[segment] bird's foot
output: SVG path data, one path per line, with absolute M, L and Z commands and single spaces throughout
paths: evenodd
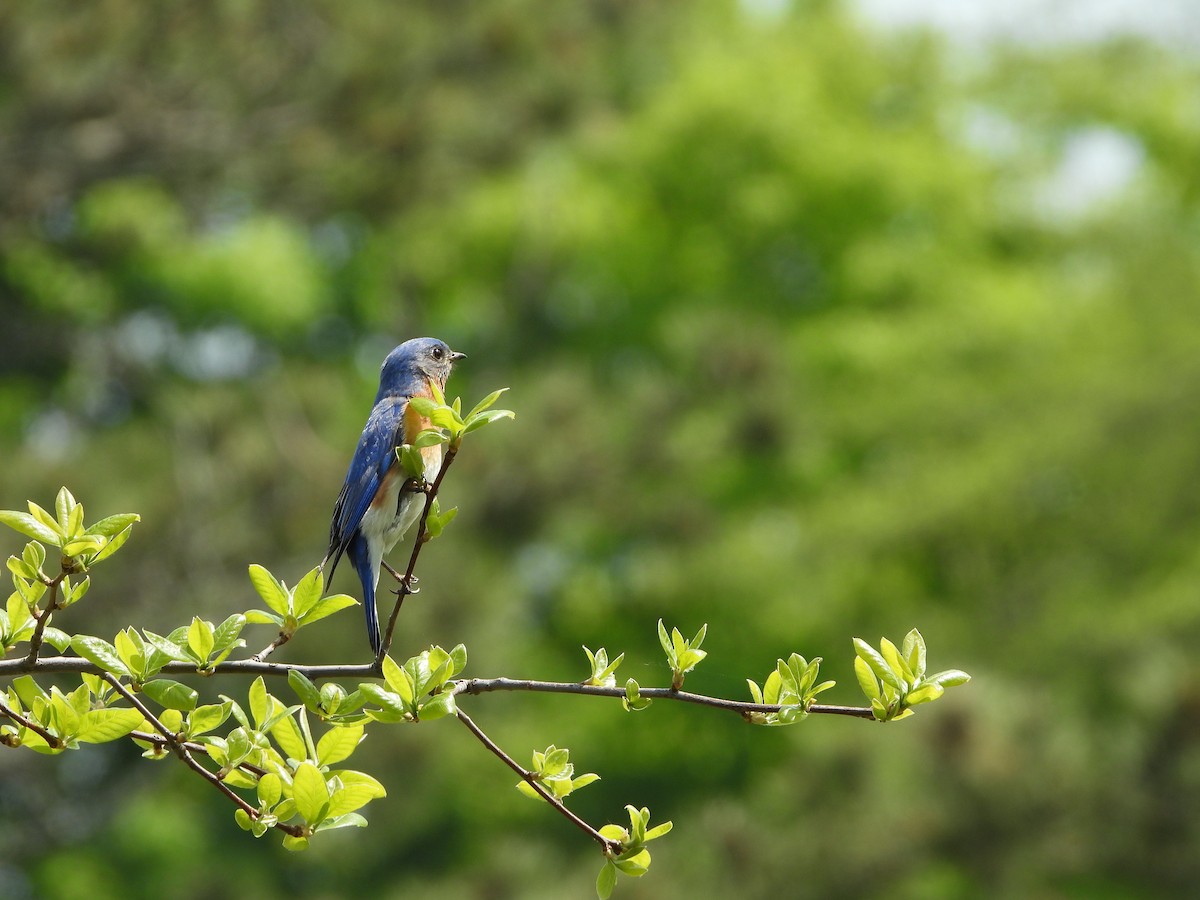
M 402 586 L 394 592 L 398 595 L 402 593 L 411 595 L 418 593 L 420 589 L 417 585 L 419 581 L 418 577 L 413 575 L 408 578 L 385 561 L 381 561 L 382 567 Z

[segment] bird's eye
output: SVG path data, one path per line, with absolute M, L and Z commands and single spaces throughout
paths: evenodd
M 440 347 L 434 347 L 432 350 L 432 355 L 435 360 L 441 360 L 444 355 L 444 350 Z

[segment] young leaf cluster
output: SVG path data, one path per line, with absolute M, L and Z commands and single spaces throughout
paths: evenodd
M 436 646 L 410 659 L 402 667 L 386 655 L 383 660 L 383 674 L 386 687 L 372 682 L 359 684 L 359 691 L 366 700 L 375 703 L 378 708 L 366 708 L 366 715 L 379 722 L 406 722 L 431 721 L 456 712 L 453 690 L 446 689 L 453 678 L 462 671 L 466 663 L 466 647 L 460 643 L 448 652 Z
M 786 661 L 779 659 L 775 670 L 768 675 L 761 689 L 755 681 L 747 679 L 751 694 L 755 703 L 783 706 L 778 712 L 766 713 L 752 710 L 746 714 L 747 720 L 754 724 L 779 726 L 793 724 L 805 718 L 817 694 L 834 687 L 835 683 L 832 679 L 817 684 L 821 660 L 818 656 L 810 662 L 796 652 Z
M 569 750 L 551 745 L 544 751 L 533 751 L 532 758 L 533 767 L 527 773 L 528 778 L 536 782 L 557 799 L 561 800 L 577 790 L 599 780 L 600 776 L 593 773 L 574 776 L 574 766 L 569 760 Z M 542 797 L 531 785 L 527 779 L 517 782 L 516 788 L 529 798 L 541 801 Z
M 431 385 L 433 398 L 413 397 L 408 401 L 410 406 L 423 416 L 429 419 L 432 427 L 420 433 L 413 442 L 414 449 L 441 443 L 448 444 L 451 450 L 457 451 L 464 436 L 501 419 L 515 419 L 515 412 L 505 409 L 491 409 L 507 388 L 499 389 L 486 396 L 464 416 L 461 411 L 461 398 L 455 398 L 451 404 L 447 404 L 444 396 L 435 383 Z M 410 472 L 411 477 L 417 477 L 424 466 L 415 473 Z
M 582 646 L 587 657 L 591 673 L 583 683 L 589 685 L 612 687 L 616 685 L 615 672 L 620 665 L 624 658 L 624 653 L 620 654 L 610 663 L 606 649 L 602 646 L 594 653 L 586 646 Z
M 268 610 L 255 609 L 245 612 L 245 622 L 256 624 L 275 624 L 283 640 L 289 639 L 302 627 L 313 623 L 345 608 L 356 605 L 358 601 L 346 594 L 323 595 L 324 587 L 323 573 L 320 567 L 310 570 L 292 590 L 261 565 L 253 564 L 249 566 L 249 577 L 254 587 L 267 606 Z
M 29 513 L 0 509 L 0 522 L 30 538 L 60 551 L 64 571 L 74 573 L 85 571 L 91 566 L 112 556 L 129 538 L 133 524 L 141 520 L 139 515 L 130 513 L 110 516 L 88 526 L 84 526 L 84 508 L 75 499 L 67 488 L 63 486 L 57 494 L 54 515 L 32 501 L 28 503 Z M 40 558 L 21 574 L 29 580 L 47 580 L 40 570 L 45 558 L 43 552 Z M 23 555 L 21 559 L 28 563 L 29 559 Z
M 78 749 L 80 743 L 103 743 L 125 737 L 142 723 L 144 717 L 135 709 L 106 707 L 94 681 L 85 681 L 67 694 L 54 685 L 46 692 L 29 674 L 14 678 L 12 685 L 0 696 L 7 722 L 0 726 L 0 742 L 11 747 L 23 746 L 42 754 L 57 754 L 65 750 Z
M 858 637 L 853 640 L 856 656 L 854 665 L 859 684 L 870 703 L 874 718 L 880 721 L 899 720 L 912 715 L 912 707 L 935 700 L 942 696 L 946 688 L 967 683 L 971 679 L 967 673 L 953 669 L 926 676 L 926 647 L 922 635 L 914 628 L 905 637 L 899 650 L 888 638 L 882 638 L 879 651 Z
M 240 806 L 234 813 L 239 825 L 259 837 L 276 824 L 285 826 L 284 846 L 293 850 L 305 849 L 312 834 L 335 828 L 366 825 L 366 820 L 356 811 L 371 800 L 387 794 L 379 782 L 364 772 L 335 768 L 352 754 L 364 736 L 362 725 L 333 725 L 316 741 L 305 712 L 300 706 L 287 706 L 268 692 L 261 676 L 252 683 L 248 696 L 250 715 L 229 697 L 221 696 L 238 725 L 224 737 L 199 737 L 210 757 L 220 766 L 218 777 L 229 786 L 254 790 L 259 804 L 252 811 Z
M 164 705 L 182 709 L 186 708 L 186 696 L 195 696 L 196 692 L 166 679 L 153 679 L 167 663 L 176 662 L 194 666 L 199 674 L 210 672 L 235 650 L 246 645 L 239 636 L 246 623 L 246 616 L 235 613 L 218 625 L 194 616 L 190 625 L 179 626 L 164 637 L 146 629 L 140 633 L 131 627 L 119 632 L 112 643 L 91 635 L 75 635 L 70 642 L 71 649 L 107 672 L 131 680 L 137 689 L 145 692 Z
M 30 500 L 28 511 L 0 510 L 0 522 L 33 540 L 25 546 L 20 556 L 10 556 L 6 562 L 15 589 L 0 612 L 0 650 L 6 652 L 23 640 L 30 643 L 29 660 L 36 660 L 43 640 L 61 651 L 69 644 L 69 636 L 49 625 L 54 611 L 68 607 L 82 599 L 90 589 L 90 578 L 86 575 L 73 583 L 72 576 L 86 572 L 90 566 L 111 556 L 125 543 L 132 531 L 132 525 L 141 519 L 137 514 L 121 514 L 107 517 L 89 526 L 85 524 L 83 507 L 64 486 L 57 494 L 54 515 Z M 44 569 L 47 558 L 46 545 L 59 550 L 59 572 L 51 576 Z
M 607 859 L 597 879 L 596 887 L 599 900 L 608 900 L 615 886 L 619 873 L 635 877 L 645 874 L 651 864 L 651 855 L 646 846 L 649 842 L 663 836 L 672 830 L 673 823 L 669 821 L 654 827 L 649 828 L 650 814 L 647 808 L 640 809 L 628 804 L 626 808 L 630 821 L 629 829 L 613 824 L 604 825 L 600 830 L 601 835 L 619 845 L 619 851 L 606 853 Z
M 672 671 L 672 688 L 677 691 L 682 687 L 686 673 L 690 672 L 708 653 L 699 649 L 703 641 L 708 627 L 703 624 L 691 641 L 685 640 L 677 628 L 672 628 L 669 637 L 661 618 L 658 622 L 658 636 Z

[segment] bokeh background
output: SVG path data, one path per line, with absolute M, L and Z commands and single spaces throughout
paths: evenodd
M 734 717 L 661 703 L 633 717 L 612 703 L 494 694 L 466 708 L 519 759 L 553 741 L 604 778 L 574 802 L 589 820 L 620 821 L 628 801 L 676 822 L 645 880 L 621 880 L 618 897 L 1175 897 L 1195 889 L 1200 832 L 1200 74 L 1195 10 L 1123 18 L 1133 4 L 1020 4 L 990 27 L 947 3 L 926 3 L 941 31 L 885 2 L 386 2 L 69 3 L 11 0 L 0 6 L 0 507 L 19 508 L 68 484 L 94 516 L 137 510 L 144 521 L 68 624 L 107 637 L 130 622 L 164 632 L 199 613 L 216 620 L 255 605 L 245 566 L 258 561 L 292 582 L 322 557 L 329 513 L 388 349 L 407 336 L 435 334 L 471 355 L 450 385 L 469 402 L 502 385 L 519 417 L 470 441 L 443 491 L 462 515 L 421 559 L 422 593 L 404 608 L 397 653 L 466 642 L 471 674 L 583 679 L 582 643 L 628 654 L 621 674 L 664 683 L 653 626 L 660 616 L 690 633 L 707 621 L 709 657 L 687 682 L 700 691 L 739 697 L 792 650 L 825 658 L 833 702 L 857 702 L 850 639 L 924 631 L 934 668 L 966 668 L 976 680 L 894 727 L 815 718 L 790 729 L 750 729 Z M 336 832 L 299 856 L 237 830 L 227 802 L 178 766 L 144 764 L 130 746 L 103 746 L 58 758 L 0 754 L 0 895 L 9 898 L 587 898 L 601 859 L 574 829 L 512 789 L 513 777 L 452 722 L 376 730 L 354 758 L 390 791 L 366 810 L 372 827 Z M 361 616 L 351 609 L 285 647 L 284 661 L 363 660 Z

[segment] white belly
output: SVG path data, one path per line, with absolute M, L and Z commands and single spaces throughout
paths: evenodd
M 380 561 L 411 528 L 418 519 L 424 507 L 425 494 L 409 490 L 401 499 L 400 494 L 405 481 L 397 464 L 385 479 L 383 495 L 378 502 L 369 506 L 360 523 L 359 530 L 367 540 L 377 584 Z M 425 449 L 425 480 L 431 484 L 441 467 L 442 450 L 441 445 Z

